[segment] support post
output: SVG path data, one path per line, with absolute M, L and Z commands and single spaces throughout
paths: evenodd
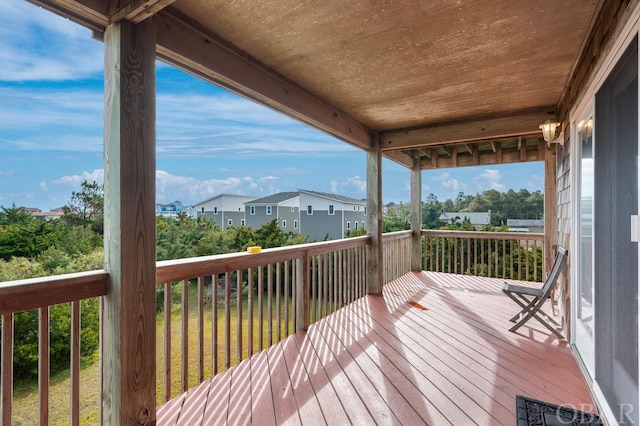
M 382 193 L 382 180 L 381 153 L 378 133 L 373 133 L 373 148 L 367 151 L 367 232 L 371 239 L 367 262 L 369 293 L 377 295 L 382 294 L 383 283 L 383 268 L 382 221 L 383 210 Z
M 411 271 L 422 271 L 422 255 L 421 232 L 422 224 L 421 177 L 420 161 L 416 158 L 414 161 L 414 165 L 411 171 L 411 200 L 410 207 L 411 243 Z
M 553 245 L 557 245 L 557 210 L 556 197 L 557 185 L 556 178 L 557 174 L 556 167 L 556 161 L 555 149 L 545 149 L 545 155 L 544 168 L 545 172 L 544 209 L 544 271 L 548 272 L 551 268 L 555 256 L 552 249 Z
M 101 387 L 101 424 L 144 425 L 156 422 L 155 335 L 155 161 L 155 59 L 156 37 L 155 16 L 138 24 L 122 21 L 107 26 L 104 37 L 105 49 L 105 130 L 104 138 L 105 176 L 105 199 L 104 234 L 105 268 L 109 275 L 108 293 L 103 299 Z

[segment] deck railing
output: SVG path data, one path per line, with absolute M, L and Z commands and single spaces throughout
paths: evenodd
M 328 242 L 314 243 L 264 250 L 258 253 L 241 253 L 159 262 L 157 266 L 157 282 L 161 289 L 157 295 L 162 302 L 162 319 L 157 323 L 164 328 L 164 339 L 160 339 L 158 351 L 158 365 L 164 365 L 164 369 L 158 369 L 165 377 L 158 377 L 158 383 L 164 383 L 163 400 L 169 400 L 177 387 L 182 392 L 209 377 L 234 365 L 256 352 L 266 348 L 367 293 L 366 264 L 366 247 L 371 239 L 367 236 Z M 190 339 L 197 339 L 197 354 L 190 353 Z M 173 338 L 176 331 L 181 335 L 179 339 Z M 189 332 L 195 322 L 196 332 Z M 195 297 L 195 303 L 190 302 L 191 297 Z
M 460 274 L 483 276 L 506 279 L 512 279 L 542 282 L 544 233 L 496 232 L 450 231 L 438 230 L 422 230 L 422 240 L 423 250 L 422 266 L 424 270 Z
M 240 253 L 158 262 L 156 305 L 157 311 L 158 402 L 162 402 L 264 349 L 368 293 L 367 249 L 370 244 L 369 236 L 348 239 L 263 250 L 258 253 Z M 39 422 L 46 425 L 49 415 L 49 373 L 50 331 L 49 312 L 52 306 L 70 304 L 71 341 L 70 346 L 70 424 L 79 424 L 80 386 L 80 301 L 106 296 L 108 275 L 105 271 L 90 272 L 9 282 L 0 284 L 1 353 L 0 368 L 2 403 L 2 424 L 12 424 L 14 314 L 38 309 L 36 325 L 39 342 Z M 452 231 L 422 231 L 423 269 L 443 272 L 473 274 L 504 278 L 541 280 L 543 234 L 462 232 Z M 411 231 L 383 234 L 384 283 L 388 282 L 410 271 L 411 247 Z
M 3 283 L 0 287 L 0 311 L 2 326 L 0 373 L 2 404 L 2 425 L 12 425 L 13 383 L 14 316 L 23 314 L 31 310 L 37 309 L 38 313 L 37 333 L 38 337 L 38 423 L 44 425 L 48 424 L 49 413 L 50 331 L 49 315 L 52 307 L 67 303 L 71 304 L 70 330 L 71 334 L 70 351 L 70 411 L 69 424 L 76 425 L 80 424 L 80 350 L 81 346 L 80 325 L 81 319 L 80 302 L 86 300 L 106 295 L 108 274 L 104 271 L 88 272 L 15 281 Z M 30 407 L 33 411 L 37 407 Z
M 397 231 L 383 234 L 383 279 L 385 284 L 403 275 L 411 270 L 411 231 Z

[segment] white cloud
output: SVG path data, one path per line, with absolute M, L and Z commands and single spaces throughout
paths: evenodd
M 461 182 L 454 178 L 450 177 L 450 174 L 445 172 L 437 176 L 430 178 L 433 180 L 440 183 L 440 185 L 444 190 L 451 191 L 460 192 L 460 191 L 464 192 L 468 187 L 466 184 Z
M 40 187 L 42 191 L 47 192 L 48 188 L 46 181 L 41 181 L 40 183 Z
M 63 184 L 80 185 L 84 181 L 92 182 L 94 181 L 98 183 L 102 184 L 104 180 L 104 169 L 96 169 L 90 172 L 84 170 L 81 175 L 69 175 L 63 176 L 53 181 L 54 184 Z
M 270 195 L 279 191 L 274 184 L 280 178 L 273 176 L 267 176 L 256 179 L 250 176 L 238 177 L 230 177 L 223 179 L 212 179 L 200 180 L 193 177 L 175 175 L 159 169 L 156 173 L 156 198 L 158 202 L 168 202 L 176 200 L 182 201 L 188 204 L 192 204 L 221 193 L 230 193 L 250 195 Z
M 0 25 L 0 64 L 0 81 L 49 81 L 72 80 L 102 73 L 104 58 L 102 44 L 91 38 L 90 30 L 22 0 L 3 0 L 0 4 L 0 13 L 2 25 Z
M 15 175 L 15 171 L 13 170 L 0 170 L 0 176 L 11 176 Z
M 479 175 L 472 179 L 476 185 L 478 189 L 482 191 L 492 189 L 499 191 L 503 191 L 507 188 L 504 184 L 500 183 L 502 176 L 499 170 L 493 169 L 486 169 Z

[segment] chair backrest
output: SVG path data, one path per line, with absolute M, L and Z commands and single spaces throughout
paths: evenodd
M 563 247 L 559 246 L 557 248 L 557 254 L 550 272 L 542 288 L 542 294 L 541 298 L 545 299 L 549 297 L 559 277 L 559 276 L 565 265 L 567 260 L 568 250 Z

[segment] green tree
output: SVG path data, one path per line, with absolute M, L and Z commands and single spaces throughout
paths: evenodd
M 11 207 L 7 208 L 0 206 L 0 225 L 4 226 L 13 225 L 28 225 L 36 220 L 31 213 L 27 211 L 24 207 L 16 207 L 14 202 Z
M 67 224 L 74 225 L 90 225 L 98 234 L 103 234 L 104 227 L 103 222 L 104 200 L 104 186 L 94 181 L 90 183 L 86 180 L 81 183 L 81 190 L 77 192 L 73 190 L 69 204 L 63 207 L 64 214 L 63 219 Z

